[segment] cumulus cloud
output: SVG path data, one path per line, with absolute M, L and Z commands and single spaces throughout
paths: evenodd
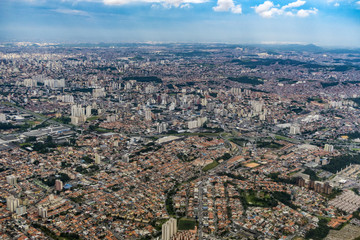
M 217 6 L 213 7 L 213 10 L 219 12 L 225 12 L 230 11 L 237 14 L 241 14 L 242 12 L 242 7 L 239 3 L 239 5 L 235 5 L 234 1 L 232 0 L 218 0 L 217 2 Z
M 151 4 L 157 3 L 161 4 L 165 6 L 170 6 L 177 7 L 190 4 L 195 4 L 204 3 L 208 1 L 209 0 L 103 0 L 103 3 L 107 5 L 124 5 L 138 3 L 153 3 Z
M 307 10 L 301 9 L 299 10 L 296 15 L 299 17 L 307 17 L 312 14 L 317 14 L 318 10 L 319 9 L 314 8 L 312 9 Z
M 297 10 L 296 8 L 298 8 L 302 6 L 306 3 L 306 1 L 300 0 L 295 1 L 281 7 L 278 5 L 275 6 L 273 2 L 268 0 L 264 2 L 264 3 L 257 6 L 253 7 L 256 13 L 265 18 L 270 18 L 279 15 L 291 16 L 306 17 L 310 16 L 312 14 L 317 14 L 318 10 L 316 8 L 308 9 L 301 9 Z

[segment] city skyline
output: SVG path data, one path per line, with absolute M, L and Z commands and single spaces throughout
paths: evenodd
M 5 42 L 20 41 L 43 42 L 199 42 L 238 43 L 242 44 L 285 43 L 315 44 L 320 46 L 349 47 L 355 48 L 360 46 L 360 1 L 334 1 L 330 0 L 318 1 L 308 1 L 298 0 L 284 1 L 214 0 L 138 0 L 134 1 L 120 0 L 67 0 L 61 1 L 39 0 L 5 0 L 0 3 L 2 19 L 0 21 L 0 41 Z

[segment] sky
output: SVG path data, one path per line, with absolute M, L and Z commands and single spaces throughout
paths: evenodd
M 72 43 L 83 42 L 110 42 L 114 43 L 129 42 L 182 42 L 255 44 L 264 43 L 288 43 L 315 44 L 321 46 L 331 46 L 360 48 L 360 0 L 355 0 L 0 0 L 0 42 L 17 41 Z

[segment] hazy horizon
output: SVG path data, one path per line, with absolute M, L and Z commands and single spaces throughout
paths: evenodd
M 337 1 L 329 0 L 314 1 L 294 0 L 287 1 L 281 0 L 272 1 L 244 0 L 109 0 L 64 0 L 60 1 L 46 0 L 2 0 L 0 4 L 0 42 L 46 42 L 69 43 L 97 43 L 101 42 L 110 43 L 150 42 L 171 43 L 216 43 L 239 44 L 312 44 L 325 47 L 347 47 L 356 48 L 360 47 L 360 1 L 342 0 Z

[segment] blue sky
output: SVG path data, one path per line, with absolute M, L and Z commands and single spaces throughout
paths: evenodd
M 360 0 L 264 0 L 260 1 L 256 0 L 0 0 L 0 41 L 98 42 L 213 42 L 236 43 L 312 43 L 323 46 L 339 46 L 360 47 Z

